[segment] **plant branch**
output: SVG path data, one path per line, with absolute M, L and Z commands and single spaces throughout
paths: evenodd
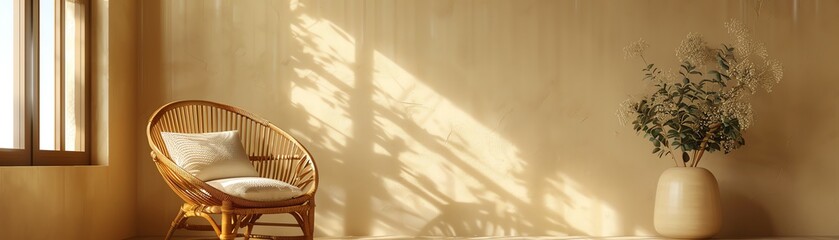
M 691 164 L 689 164 L 693 167 L 696 165 L 694 164 L 698 151 L 699 150 L 694 150 L 693 153 L 691 160 Z M 704 140 L 703 138 L 703 142 L 704 144 Z
M 703 139 L 698 153 L 693 161 L 692 167 L 694 167 L 698 166 L 698 164 L 707 146 L 707 142 L 709 141 L 711 136 L 720 128 L 721 124 L 722 123 L 715 123 L 711 125 L 709 130 Z
M 681 114 L 676 116 L 679 118 L 679 126 L 677 136 L 681 145 L 682 145 L 681 148 L 683 152 L 685 151 L 684 142 L 684 140 L 682 136 L 682 129 L 684 125 L 683 124 L 682 116 Z M 687 162 L 681 161 L 683 166 L 686 167 L 687 167 Z M 681 102 L 681 99 L 678 101 Z
M 676 166 L 679 166 L 679 162 L 675 157 L 673 153 L 673 151 L 669 144 L 666 140 L 662 142 L 667 149 L 667 154 L 669 154 L 676 164 Z M 663 130 L 663 127 L 660 123 L 659 125 Z

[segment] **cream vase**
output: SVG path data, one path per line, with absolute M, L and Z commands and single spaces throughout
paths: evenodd
M 654 224 L 656 231 L 664 237 L 673 238 L 689 238 L 694 239 L 709 238 L 719 232 L 721 225 L 721 210 L 718 184 L 713 174 L 706 169 L 697 167 L 675 167 L 665 170 L 660 176 L 657 188 L 654 213 Z

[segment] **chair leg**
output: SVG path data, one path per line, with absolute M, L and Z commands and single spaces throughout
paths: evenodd
M 313 239 L 314 225 L 314 208 L 310 208 L 310 209 L 300 212 L 293 214 L 298 222 L 303 233 L 305 239 Z
M 229 212 L 232 210 L 232 203 L 226 200 L 222 203 L 222 217 L 221 221 L 223 226 L 221 227 L 222 231 L 219 237 L 222 240 L 232 240 L 236 237 L 238 230 L 237 224 L 236 223 L 238 220 L 235 214 Z
M 169 240 L 171 237 L 173 233 L 182 223 L 185 219 L 184 214 L 185 214 L 183 210 L 179 208 L 179 212 L 171 224 L 170 228 L 167 233 L 164 239 L 165 240 Z
M 247 218 L 247 226 L 244 238 L 245 240 L 249 240 L 252 233 L 254 227 L 254 223 L 261 217 L 261 214 L 254 214 Z
M 244 240 L 249 240 L 250 238 L 251 232 L 252 234 L 253 225 L 248 225 L 244 235 Z
M 307 232 L 305 233 L 306 237 L 306 239 L 313 239 L 314 229 L 314 220 L 315 216 L 314 207 L 311 208 L 311 209 L 307 211 L 307 218 L 306 216 L 307 224 Z

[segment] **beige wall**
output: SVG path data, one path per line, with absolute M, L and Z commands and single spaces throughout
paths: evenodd
M 136 7 L 127 1 L 110 1 L 98 0 L 92 2 L 92 59 L 94 126 L 93 166 L 51 167 L 0 167 L 0 195 L 2 199 L 0 206 L 0 231 L 3 239 L 123 239 L 135 235 L 136 172 L 134 168 L 136 144 L 132 134 L 136 122 L 134 117 L 136 72 L 136 26 L 137 22 Z
M 647 59 L 661 63 L 674 64 L 674 49 L 688 32 L 701 32 L 714 44 L 726 39 L 723 21 L 737 17 L 755 27 L 756 36 L 767 44 L 770 54 L 786 63 L 786 76 L 771 95 L 759 96 L 755 105 L 757 122 L 746 135 L 748 145 L 731 155 L 711 154 L 703 163 L 720 181 L 725 216 L 722 236 L 813 235 L 839 235 L 836 183 L 839 179 L 835 148 L 839 141 L 839 94 L 839 76 L 833 59 L 839 54 L 839 1 L 764 1 L 758 10 L 756 1 L 250 1 L 142 0 L 141 69 L 137 119 L 144 119 L 163 103 L 181 99 L 207 99 L 237 105 L 265 117 L 298 137 L 313 153 L 322 171 L 315 232 L 321 236 L 410 235 L 653 235 L 652 208 L 657 177 L 672 161 L 651 156 L 651 145 L 615 120 L 616 105 L 641 89 L 640 63 L 623 60 L 623 46 L 643 36 L 653 45 Z M 137 134 L 138 181 L 138 235 L 163 235 L 180 202 L 164 184 L 148 158 L 148 147 L 141 134 Z

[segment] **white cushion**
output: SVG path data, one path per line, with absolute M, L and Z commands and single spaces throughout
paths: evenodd
M 227 131 L 223 132 L 200 133 L 194 134 L 163 132 L 161 134 L 169 154 L 174 162 L 185 170 L 203 181 L 225 178 L 240 177 L 259 177 L 258 173 L 250 162 L 241 142 L 238 131 Z
M 302 195 L 303 193 L 300 188 L 289 184 L 285 182 L 273 179 L 257 177 L 238 177 L 236 178 L 230 178 L 213 180 L 206 183 L 211 186 L 227 194 L 249 200 L 254 201 L 280 201 L 290 199 Z

